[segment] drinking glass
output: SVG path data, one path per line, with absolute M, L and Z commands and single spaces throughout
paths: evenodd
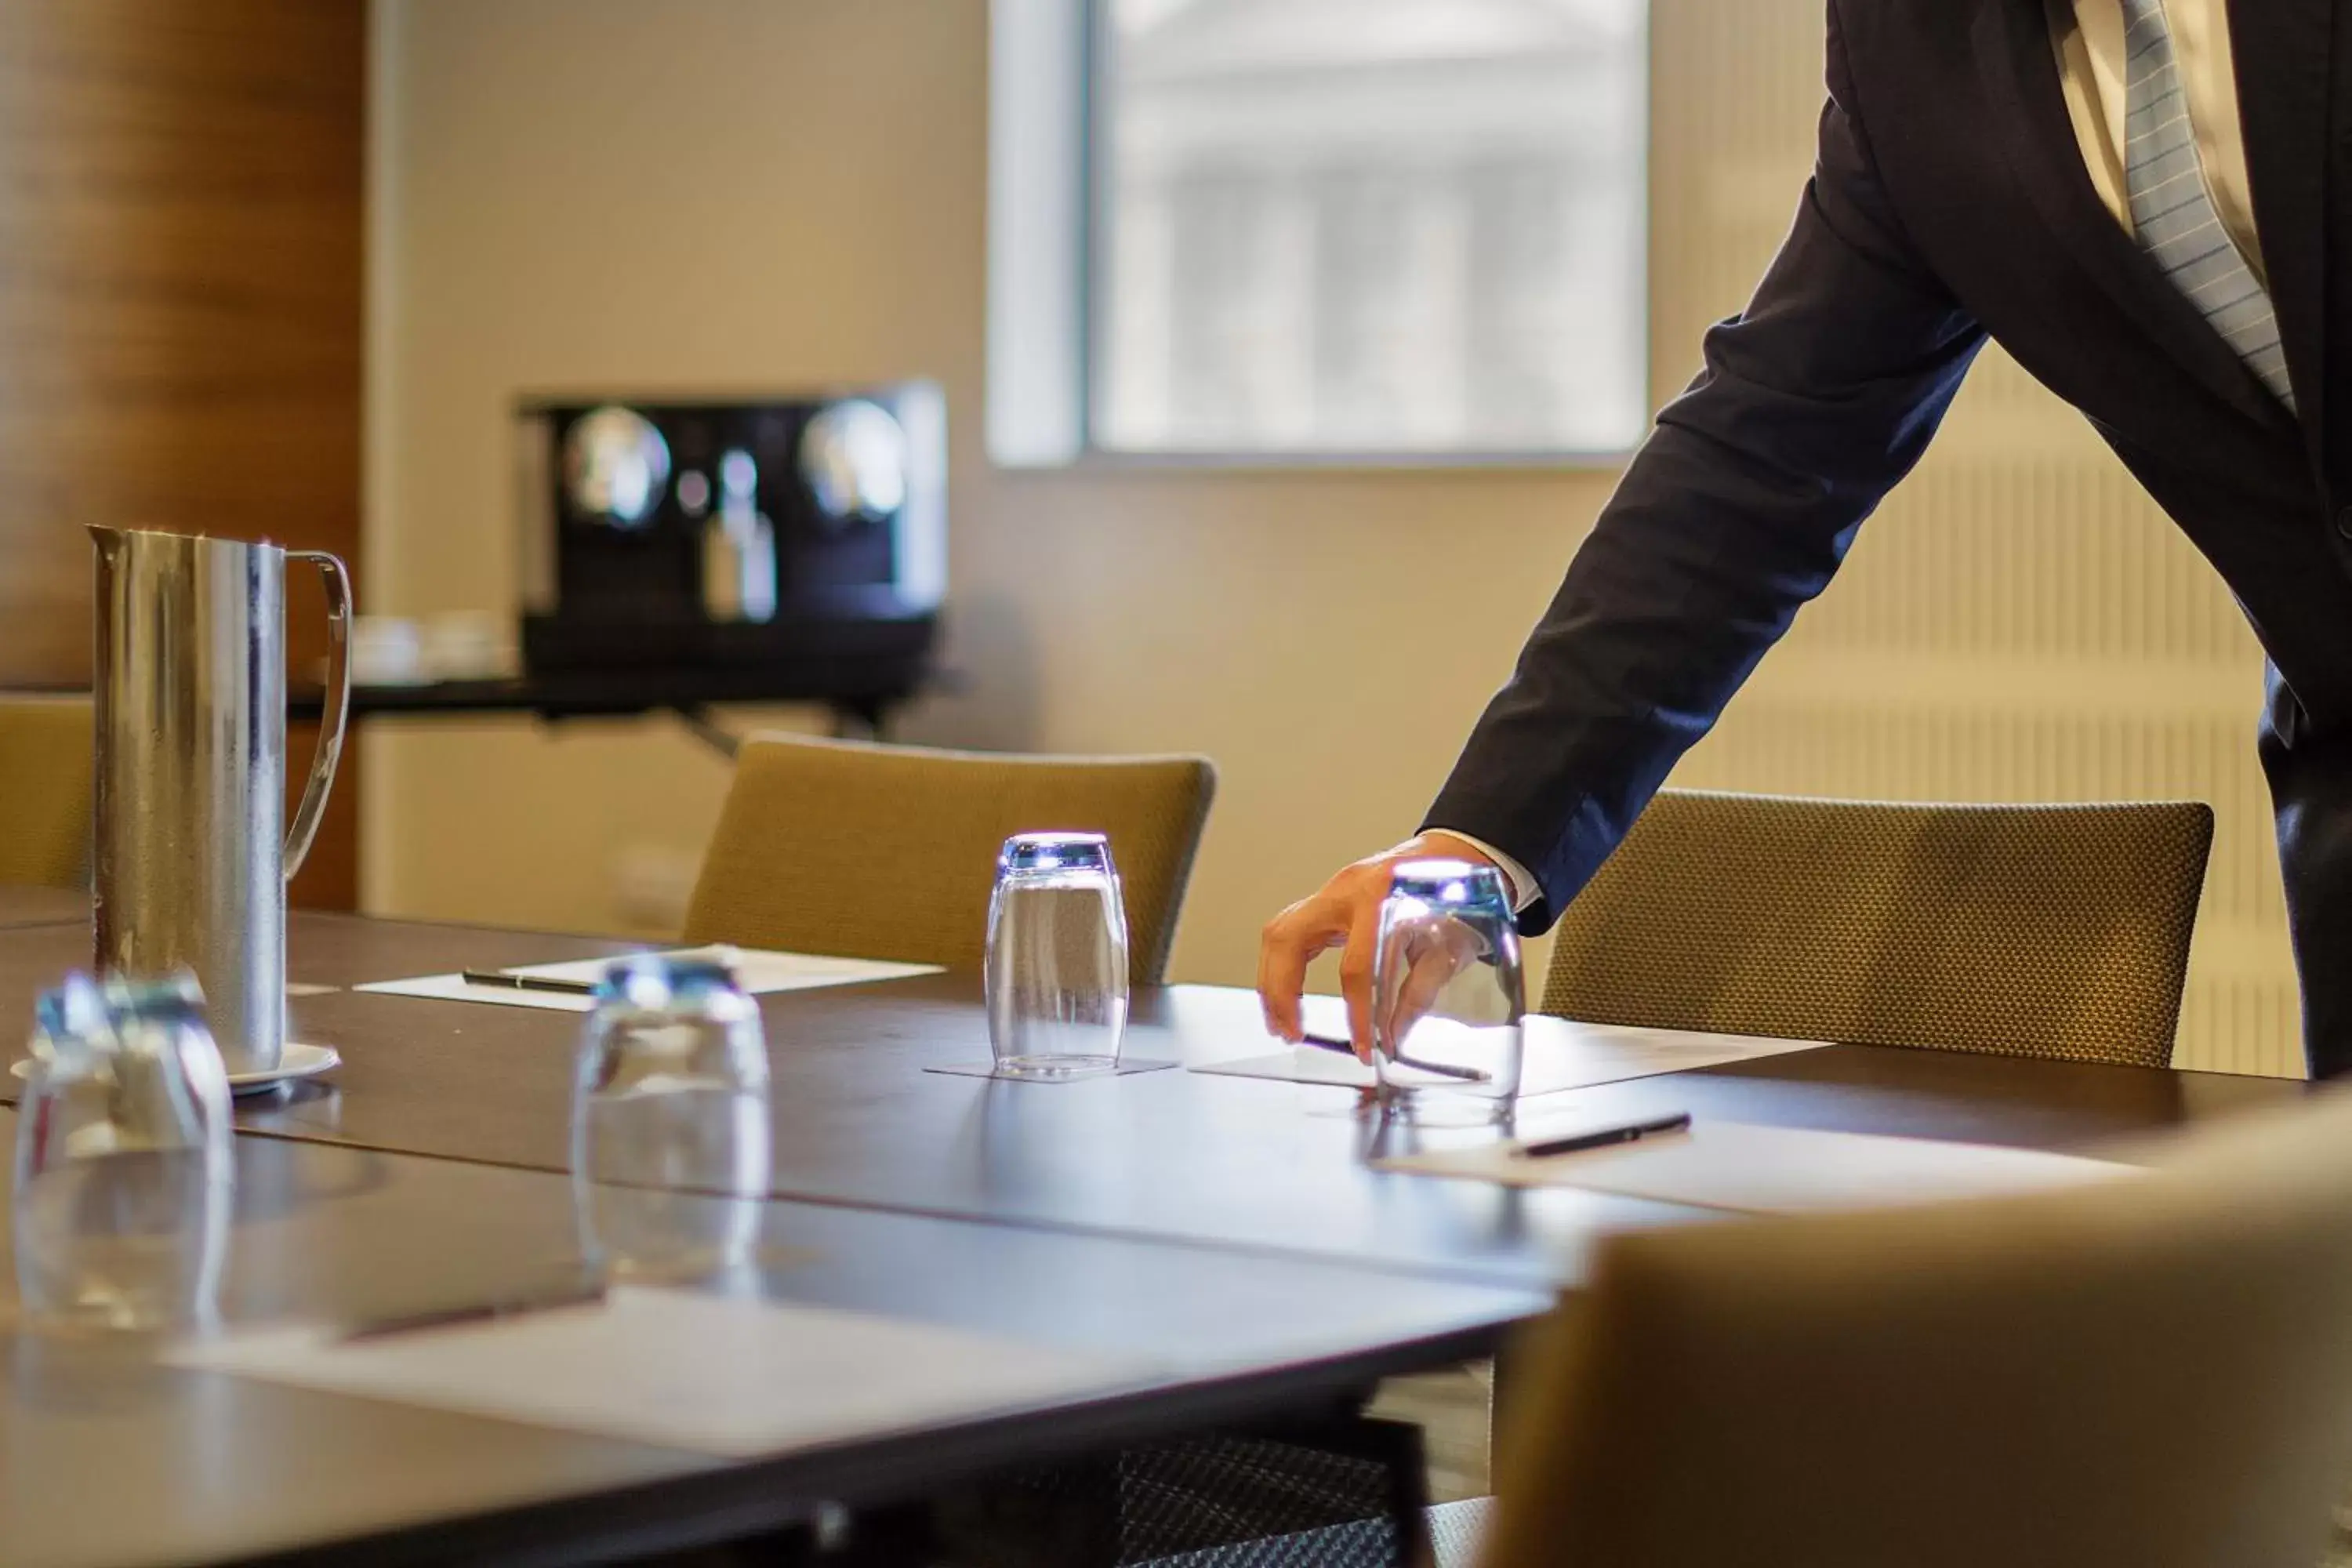
M 577 1062 L 572 1121 L 573 1191 L 584 1246 L 596 1263 L 624 1278 L 698 1278 L 740 1265 L 754 1252 L 772 1170 L 768 1061 L 758 1005 L 739 986 L 725 959 L 648 954 L 616 961 L 601 978 Z
M 1522 1075 L 1524 992 L 1518 938 L 1507 894 L 1495 868 L 1434 858 L 1399 864 L 1380 912 L 1372 987 L 1374 1061 L 1381 1083 L 1388 1090 L 1471 1097 L 1495 1102 L 1498 1113 L 1512 1106 Z
M 1002 1076 L 1053 1079 L 1117 1067 L 1129 1006 L 1128 937 L 1120 886 L 1107 838 L 1100 834 L 1059 832 L 1016 834 L 1003 846 L 989 915 L 984 981 L 995 1069 Z
M 37 1000 L 32 1047 L 37 1067 L 19 1111 L 14 1191 L 14 1247 L 20 1296 L 37 1317 L 114 1329 L 151 1330 L 207 1323 L 215 1308 L 234 1183 L 227 1076 L 203 1018 L 201 995 L 192 976 L 146 984 L 75 976 Z

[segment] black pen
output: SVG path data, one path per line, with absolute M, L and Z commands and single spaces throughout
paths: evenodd
M 434 1329 L 500 1320 L 553 1310 L 601 1303 L 607 1294 L 602 1281 L 591 1281 L 537 1294 L 499 1298 L 369 1321 L 347 1327 L 338 1336 L 339 1342 L 351 1343 Z
M 1690 1127 L 1692 1119 L 1686 1111 L 1650 1120 L 1522 1145 L 1515 1152 L 1517 1158 L 1535 1158 L 1564 1154 L 1639 1141 L 1643 1138 L 1685 1131 Z
M 501 988 L 529 990 L 585 996 L 593 994 L 597 986 L 593 982 L 543 976 L 519 974 L 506 972 L 467 970 L 460 973 L 460 980 L 467 984 Z
M 1492 1080 L 1490 1073 L 1472 1068 L 1435 1062 L 1399 1055 L 1391 1058 L 1400 1067 L 1468 1081 L 1486 1082 Z M 1301 1042 L 1313 1047 L 1354 1055 L 1354 1048 L 1350 1040 L 1309 1032 L 1303 1035 Z

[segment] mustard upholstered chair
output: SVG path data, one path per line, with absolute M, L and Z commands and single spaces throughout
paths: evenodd
M 87 886 L 92 817 L 92 709 L 88 698 L 0 694 L 0 883 L 78 889 Z
M 1542 1010 L 1594 1022 L 2159 1066 L 2168 1062 L 2213 820 L 2210 807 L 2194 803 L 2074 805 L 1916 805 L 1663 791 L 1560 921 Z
M 2178 1157 L 2141 1178 L 1998 1202 L 1675 1228 L 1604 1241 L 1587 1292 L 1537 1333 L 1528 1397 L 1507 1411 L 1499 1499 L 1486 1568 L 2306 1568 L 2321 1560 L 2332 1501 L 2352 1458 L 2352 1096 L 2341 1092 L 2186 1140 Z
M 1131 978 L 1155 984 L 1164 973 L 1187 881 L 1214 790 L 1213 765 L 1199 757 L 1087 758 L 1017 756 L 762 735 L 747 742 L 690 904 L 685 940 L 924 963 L 972 972 L 982 966 L 987 908 L 1001 842 L 1015 832 L 1060 829 L 1106 832 L 1121 878 L 1129 931 Z

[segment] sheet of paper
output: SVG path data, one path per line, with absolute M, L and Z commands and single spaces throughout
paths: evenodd
M 336 1393 L 450 1410 L 735 1458 L 770 1455 L 1109 1394 L 1151 1378 L 1151 1366 L 858 1313 L 660 1289 L 618 1288 L 602 1302 L 346 1342 L 331 1331 L 306 1326 L 268 1330 L 181 1346 L 166 1355 L 173 1363 Z
M 1527 1018 L 1521 1098 L 1625 1079 L 1689 1070 L 1726 1063 L 1814 1048 L 1822 1042 L 1613 1027 L 1583 1024 L 1541 1015 Z M 1311 1047 L 1284 1047 L 1272 1052 L 1192 1065 L 1192 1071 L 1356 1088 L 1370 1087 L 1375 1080 L 1372 1069 L 1347 1054 Z M 1307 1024 L 1318 1033 L 1345 1034 L 1344 1019 L 1327 1020 L 1318 1010 L 1309 1010 Z
M 1356 1088 L 1371 1087 L 1377 1079 L 1373 1069 L 1349 1055 L 1307 1047 L 1284 1048 L 1268 1054 L 1190 1065 L 1189 1070 L 1200 1073 L 1274 1079 L 1281 1081 Z
M 940 966 L 735 948 L 731 952 L 736 972 L 746 990 L 755 994 L 866 983 L 940 973 Z M 593 1010 L 593 1000 L 582 994 L 474 984 L 454 973 L 370 983 L 352 987 L 355 991 L 585 1013 Z M 591 983 L 600 977 L 611 958 L 599 958 L 511 967 L 510 973 Z M 673 956 L 702 956 L 717 952 L 713 948 L 669 950 Z
M 1755 1213 L 1805 1213 L 2004 1195 L 2073 1185 L 2129 1174 L 2135 1167 L 2050 1152 L 1959 1142 L 1755 1125 L 1700 1119 L 1687 1133 L 1644 1139 L 1639 1142 L 1545 1158 L 1519 1156 L 1516 1143 L 1496 1143 L 1408 1155 L 1374 1163 L 1382 1169 L 1489 1181 L 1516 1186 L 1564 1185 L 1705 1207 Z M 1576 1130 L 1567 1127 L 1519 1131 L 1526 1142 Z

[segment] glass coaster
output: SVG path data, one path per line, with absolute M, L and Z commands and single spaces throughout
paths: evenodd
M 924 1072 L 998 1079 L 1004 1081 L 1038 1084 L 1063 1084 L 1111 1076 L 1122 1076 L 1172 1068 L 1180 1064 L 1172 1060 L 1135 1058 L 1120 1060 L 1116 1066 L 1087 1069 L 1054 1076 L 1000 1073 L 993 1060 L 987 1060 L 924 1067 Z

